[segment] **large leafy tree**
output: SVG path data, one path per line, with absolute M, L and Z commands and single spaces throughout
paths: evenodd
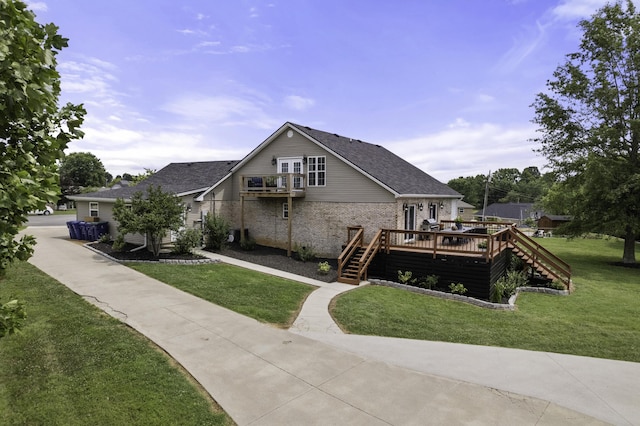
M 568 55 L 565 63 L 557 68 L 547 86 L 548 92 L 538 94 L 534 103 L 536 123 L 540 126 L 541 136 L 535 139 L 541 144 L 540 152 L 545 155 L 558 180 L 546 201 L 557 208 L 561 207 L 574 218 L 566 230 L 574 234 L 597 231 L 623 236 L 624 242 L 623 263 L 635 264 L 635 240 L 640 233 L 640 17 L 632 1 L 606 5 L 589 19 L 579 22 L 583 32 L 579 51 Z
M 60 77 L 56 69 L 56 53 L 67 46 L 67 40 L 57 34 L 57 28 L 54 24 L 40 25 L 35 20 L 35 15 L 26 9 L 26 5 L 20 1 L 0 0 L 0 280 L 10 263 L 16 259 L 25 260 L 32 254 L 34 239 L 30 236 L 16 237 L 20 229 L 28 221 L 28 211 L 43 208 L 46 202 L 55 201 L 58 193 L 58 179 L 55 162 L 61 158 L 68 142 L 83 135 L 79 129 L 85 113 L 82 107 L 69 104 L 60 108 L 58 102 L 60 91 Z M 25 316 L 23 304 L 16 299 L 0 304 L 0 337 L 15 332 Z
M 169 231 L 177 231 L 182 227 L 185 212 L 183 203 L 180 198 L 171 193 L 162 191 L 162 187 L 150 185 L 147 189 L 146 194 L 141 191 L 135 192 L 129 204 L 123 199 L 117 199 L 114 205 L 113 214 L 114 218 L 118 223 L 119 234 L 138 233 L 146 236 L 149 245 L 155 256 L 159 256 L 162 239 Z
M 69 154 L 62 159 L 59 169 L 61 190 L 64 195 L 70 195 L 80 193 L 82 188 L 102 187 L 106 185 L 107 181 L 107 173 L 101 161 L 94 154 L 87 152 L 78 152 Z

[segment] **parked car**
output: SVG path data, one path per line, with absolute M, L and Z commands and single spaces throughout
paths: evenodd
M 57 206 L 57 210 L 62 211 L 66 211 L 67 209 L 67 205 L 65 204 L 61 204 Z
M 54 213 L 54 209 L 49 206 L 45 206 L 45 208 L 41 210 L 30 211 L 29 214 L 36 215 L 49 215 Z

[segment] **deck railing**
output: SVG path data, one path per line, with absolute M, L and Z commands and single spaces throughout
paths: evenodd
M 420 251 L 432 253 L 434 258 L 439 254 L 457 254 L 474 255 L 490 259 L 495 253 L 493 242 L 498 234 L 485 234 L 448 230 L 438 231 L 412 231 L 393 229 L 384 229 L 385 239 L 383 247 L 381 249 L 388 253 L 392 249 L 397 250 Z
M 363 274 L 366 281 L 367 270 L 371 262 L 380 249 L 385 244 L 386 234 L 381 228 L 375 235 L 372 240 L 363 253 L 361 258 L 358 264 L 358 270 L 360 274 L 359 278 L 363 278 L 362 276 Z
M 440 223 L 440 230 L 448 230 L 455 226 L 457 229 L 458 223 L 464 228 L 473 228 L 484 229 L 484 233 L 492 234 L 504 229 L 515 225 L 511 222 L 483 221 L 466 221 L 458 222 L 454 220 L 441 220 Z
M 306 186 L 305 175 L 296 173 L 277 173 L 279 174 L 259 175 L 241 175 L 242 187 L 241 191 L 246 195 L 277 194 L 304 194 Z
M 383 251 L 388 254 L 391 250 L 429 253 L 435 258 L 439 255 L 462 255 L 483 258 L 488 262 L 507 249 L 515 250 L 531 267 L 548 277 L 559 280 L 570 290 L 571 272 L 570 266 L 510 224 L 499 224 L 492 222 L 494 231 L 479 227 L 433 231 L 423 231 L 392 229 L 380 229 L 369 244 L 365 247 L 363 238 L 365 230 L 361 227 L 349 227 L 347 234 L 347 245 L 338 259 L 338 277 L 342 277 L 343 268 L 360 248 L 362 253 L 358 261 L 358 281 L 364 276 L 371 261 L 378 251 Z M 469 223 L 477 225 L 478 221 Z

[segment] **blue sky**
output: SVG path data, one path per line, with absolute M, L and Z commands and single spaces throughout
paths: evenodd
M 590 17 L 607 0 L 236 0 L 134 0 L 84 1 L 70 0 L 30 1 L 39 22 L 58 24 L 60 34 L 70 39 L 69 46 L 58 57 L 58 69 L 62 77 L 62 102 L 84 103 L 88 111 L 84 126 L 85 139 L 71 143 L 67 152 L 93 152 L 113 175 L 161 168 L 170 162 L 240 159 L 287 121 L 382 145 L 444 182 L 459 176 L 472 176 L 500 168 L 538 166 L 544 172 L 545 159 L 531 150 L 536 146 L 527 140 L 535 136 L 531 104 L 566 54 L 576 51 L 579 43 L 578 20 Z

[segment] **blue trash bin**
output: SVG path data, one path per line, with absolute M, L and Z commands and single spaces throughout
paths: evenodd
M 79 221 L 71 221 L 72 228 L 74 229 L 75 238 L 79 240 L 80 240 L 84 237 L 82 236 L 81 223 L 83 222 Z
M 81 221 L 80 221 L 77 226 L 78 226 L 79 234 L 79 239 L 82 240 L 88 240 L 88 235 L 87 222 Z
M 78 222 L 76 221 L 69 221 L 67 222 L 66 222 L 69 232 L 70 238 L 73 239 L 78 239 L 77 230 L 76 232 L 75 222 Z
M 95 241 L 98 239 L 97 232 L 97 225 L 94 223 L 87 222 L 86 224 L 86 228 L 87 232 L 86 231 L 87 238 L 85 238 L 89 241 Z

